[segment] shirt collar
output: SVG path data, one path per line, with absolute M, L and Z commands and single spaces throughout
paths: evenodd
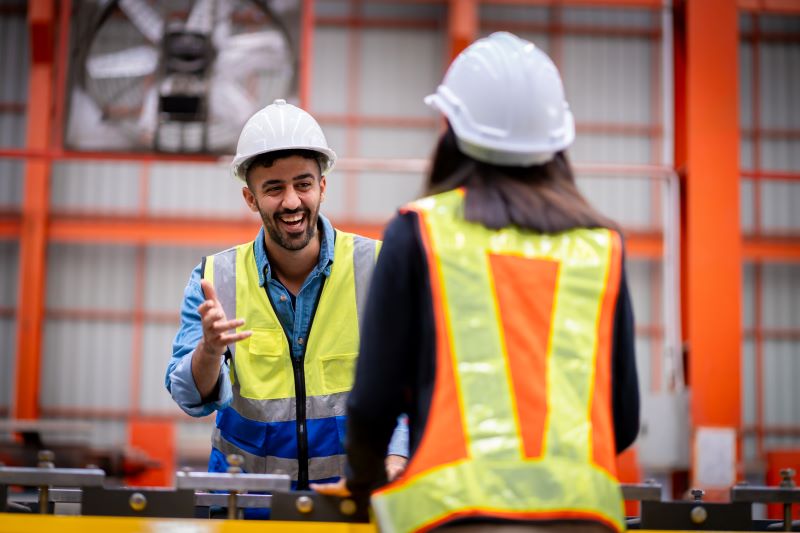
M 320 272 L 327 277 L 329 276 L 334 257 L 335 232 L 333 226 L 325 216 L 320 213 L 318 216 L 318 231 L 321 238 L 320 245 L 320 252 L 318 262 L 314 270 Z M 259 277 L 259 285 L 264 286 L 266 282 L 271 279 L 271 269 L 267 255 L 265 241 L 265 229 L 262 225 L 254 244 L 255 259 Z

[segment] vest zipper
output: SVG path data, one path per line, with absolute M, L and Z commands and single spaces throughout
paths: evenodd
M 298 451 L 298 469 L 297 490 L 308 490 L 309 486 L 308 471 L 308 441 L 306 417 L 306 393 L 304 369 L 304 358 L 297 358 L 291 357 L 294 375 L 296 400 L 296 423 Z
M 281 324 L 281 328 L 284 332 L 289 348 L 289 354 L 292 365 L 295 386 L 296 408 L 297 461 L 298 465 L 297 490 L 305 490 L 309 489 L 308 470 L 308 440 L 306 422 L 306 392 L 304 370 L 304 355 L 297 359 L 292 352 L 292 340 Z M 266 282 L 263 288 L 277 318 L 277 312 Z

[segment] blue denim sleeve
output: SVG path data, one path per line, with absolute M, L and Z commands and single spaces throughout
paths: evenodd
M 201 275 L 201 265 L 198 265 L 192 272 L 184 293 L 184 297 L 181 309 L 181 324 L 173 342 L 172 357 L 168 364 L 165 379 L 165 384 L 172 397 L 182 410 L 194 417 L 206 416 L 216 410 L 225 408 L 231 403 L 232 395 L 228 366 L 221 362 L 219 380 L 219 396 L 204 403 L 195 384 L 191 369 L 192 355 L 202 336 L 201 320 L 197 308 L 205 299 L 200 283 Z
M 407 415 L 403 414 L 398 417 L 397 421 L 397 425 L 394 430 L 393 434 L 388 447 L 387 455 L 398 455 L 408 458 L 410 454 L 409 451 L 409 439 L 408 420 Z

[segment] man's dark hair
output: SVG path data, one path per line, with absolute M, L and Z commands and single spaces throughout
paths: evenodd
M 325 166 L 327 160 L 325 156 L 319 152 L 313 150 L 301 149 L 286 149 L 260 154 L 251 160 L 247 167 L 245 175 L 248 187 L 250 186 L 249 178 L 250 170 L 256 167 L 271 167 L 276 160 L 294 156 L 298 156 L 316 161 L 321 175 L 322 170 Z
M 466 190 L 464 218 L 469 221 L 480 223 L 491 229 L 498 229 L 512 225 L 543 233 L 555 233 L 576 228 L 603 228 L 618 229 L 616 224 L 593 208 L 577 188 L 573 174 L 565 152 L 559 152 L 547 163 L 525 167 L 495 165 L 478 161 L 460 151 L 452 128 L 448 125 L 447 131 L 442 135 L 435 151 L 428 181 L 427 194 L 434 194 L 462 187 Z

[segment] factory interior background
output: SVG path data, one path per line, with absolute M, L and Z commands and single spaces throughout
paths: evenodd
M 50 446 L 63 466 L 89 458 L 106 465 L 129 484 L 170 485 L 177 468 L 205 468 L 214 417 L 191 419 L 173 403 L 163 384 L 188 274 L 204 255 L 253 239 L 261 221 L 247 209 L 228 167 L 239 131 L 250 113 L 282 97 L 316 116 L 339 159 L 321 209 L 339 228 L 376 237 L 399 206 L 421 195 L 429 156 L 444 123 L 421 99 L 435 89 L 452 57 L 476 38 L 500 30 L 515 32 L 545 50 L 559 67 L 577 126 L 577 140 L 568 153 L 576 168 L 579 185 L 594 205 L 621 224 L 626 238 L 626 264 L 636 319 L 636 345 L 643 406 L 642 430 L 634 448 L 619 460 L 629 481 L 657 478 L 676 499 L 692 486 L 721 491 L 742 480 L 775 485 L 781 467 L 800 469 L 800 1 L 771 0 L 291 0 L 215 2 L 179 0 L 0 0 L 0 460 L 9 464 L 23 456 L 21 431 Z M 211 33 L 216 59 L 189 79 L 171 72 L 166 28 L 176 20 Z

